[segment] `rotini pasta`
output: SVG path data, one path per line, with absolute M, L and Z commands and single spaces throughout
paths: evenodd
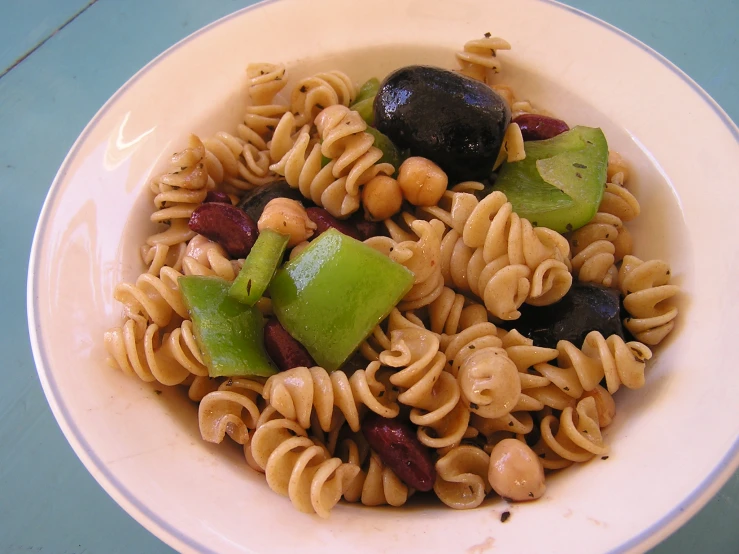
M 181 264 L 185 275 L 196 275 L 217 276 L 232 282 L 240 271 L 244 260 L 231 260 L 221 246 L 201 235 L 196 235 L 187 245 Z
M 452 449 L 436 461 L 437 478 L 434 486 L 434 490 L 441 501 L 449 507 L 457 509 L 470 509 L 479 506 L 491 489 L 487 476 L 490 458 L 482 449 L 467 445 L 461 445 Z
M 345 217 L 356 211 L 360 207 L 359 195 L 352 196 L 347 193 L 345 177 L 334 178 L 333 173 L 334 159 L 322 167 L 321 145 L 313 142 L 307 128 L 303 128 L 299 133 L 293 145 L 281 160 L 270 166 L 270 170 L 283 177 L 291 187 L 298 188 L 304 197 L 323 207 L 335 217 Z
M 476 80 L 490 84 L 489 73 L 496 74 L 500 72 L 501 68 L 501 63 L 496 54 L 497 50 L 510 50 L 511 46 L 508 42 L 501 38 L 486 35 L 484 38 L 468 41 L 464 46 L 463 51 L 457 52 L 456 56 L 462 68 L 459 72 Z
M 659 344 L 673 329 L 678 311 L 677 307 L 670 305 L 669 300 L 679 292 L 679 286 L 669 284 L 671 276 L 670 266 L 661 260 L 652 260 L 645 262 L 634 256 L 626 256 L 619 271 L 619 283 L 624 299 L 624 307 L 631 317 L 624 319 L 624 326 L 640 341 L 649 345 Z
M 298 83 L 292 93 L 290 102 L 291 112 L 295 114 L 297 125 L 312 124 L 316 115 L 325 108 L 336 105 L 350 106 L 357 96 L 357 87 L 345 73 L 336 70 L 320 73 L 302 80 Z
M 315 119 L 315 124 L 321 139 L 321 151 L 322 155 L 335 161 L 332 167 L 332 174 L 335 178 L 346 177 L 345 184 L 348 196 L 359 196 L 359 187 L 367 183 L 371 179 L 379 174 L 391 175 L 396 169 L 389 163 L 378 163 L 383 156 L 382 151 L 374 146 L 374 137 L 365 132 L 367 125 L 358 112 L 341 105 L 333 105 L 322 110 Z
M 400 403 L 412 407 L 410 418 L 413 423 L 419 426 L 418 432 L 419 440 L 430 447 L 439 448 L 459 443 L 467 427 L 469 419 L 469 412 L 461 402 L 460 388 L 455 377 L 444 370 L 446 359 L 445 355 L 439 351 L 439 339 L 435 334 L 418 327 L 405 328 L 391 331 L 391 349 L 380 354 L 380 361 L 384 364 L 399 370 L 390 377 L 390 382 L 401 389 L 398 399 Z
M 440 250 L 439 235 L 443 228 L 442 222 L 436 221 L 428 222 L 421 220 L 415 220 L 410 223 L 412 231 L 418 238 L 404 241 L 399 243 L 388 237 L 373 237 L 364 242 L 405 267 L 414 273 L 414 284 L 398 306 L 399 311 L 414 310 L 430 304 L 440 296 L 444 285 L 440 260 Z
M 391 418 L 397 416 L 400 407 L 391 399 L 387 385 L 377 378 L 381 367 L 379 362 L 371 362 L 365 370 L 357 370 L 349 377 L 342 371 L 335 371 L 329 374 L 325 369 L 318 367 L 309 368 L 303 367 L 294 368 L 270 377 L 265 384 L 263 395 L 270 405 L 286 418 L 297 421 L 303 428 L 309 428 L 314 410 L 323 431 L 330 431 L 336 410 L 341 413 L 353 431 L 359 431 L 360 421 L 359 406 L 363 405 L 382 416 Z
M 339 447 L 339 457 L 345 462 L 359 469 L 346 488 L 344 498 L 349 502 L 360 502 L 364 505 L 371 506 L 389 505 L 397 507 L 405 504 L 412 492 L 395 474 L 392 470 L 384 465 L 379 457 L 375 452 L 371 451 L 364 440 L 343 439 Z
M 160 327 L 154 323 L 147 326 L 142 331 L 133 319 L 128 319 L 122 327 L 115 328 L 106 332 L 104 338 L 105 347 L 111 359 L 111 364 L 130 375 L 134 375 L 146 382 L 156 381 L 165 385 L 174 385 L 182 383 L 190 376 L 207 376 L 208 373 L 193 334 L 191 322 L 185 320 L 181 326 L 160 337 Z
M 246 379 L 230 379 L 222 384 L 217 391 L 210 392 L 203 397 L 199 405 L 198 415 L 200 432 L 203 439 L 209 442 L 218 443 L 223 441 L 226 434 L 237 443 L 243 445 L 249 441 L 249 429 L 256 429 L 260 412 L 256 402 L 262 391 L 262 384 Z
M 257 428 L 251 440 L 250 451 L 253 462 L 264 471 L 268 485 L 274 491 L 284 496 L 288 496 L 295 507 L 304 513 L 314 513 L 324 518 L 328 517 L 331 510 L 344 494 L 359 471 L 358 465 L 343 462 L 338 458 L 331 458 L 323 447 L 316 444 L 307 436 L 305 430 L 293 421 L 285 419 L 277 419 L 266 422 Z

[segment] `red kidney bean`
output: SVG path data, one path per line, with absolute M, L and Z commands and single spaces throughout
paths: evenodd
M 436 471 L 429 450 L 420 443 L 414 430 L 407 424 L 397 419 L 389 419 L 381 417 L 374 413 L 368 413 L 362 423 L 362 431 L 371 448 L 376 452 L 384 464 L 392 470 L 406 485 L 420 491 L 428 491 L 432 489 L 436 478 Z
M 229 204 L 212 202 L 202 204 L 195 209 L 189 221 L 190 229 L 219 244 L 234 258 L 243 258 L 249 253 L 255 242 L 258 235 L 258 229 L 256 223 L 242 210 Z
M 303 345 L 293 338 L 276 319 L 269 319 L 265 325 L 264 330 L 264 342 L 268 354 L 278 367 L 280 371 L 285 371 L 297 367 L 311 367 L 316 365 L 314 361 Z
M 512 123 L 517 123 L 521 130 L 524 141 L 538 140 L 542 140 L 551 138 L 569 130 L 568 126 L 564 121 L 554 118 L 542 115 L 534 114 L 521 114 L 512 120 Z
M 356 229 L 344 222 L 337 220 L 328 212 L 322 208 L 312 207 L 306 209 L 307 216 L 317 225 L 315 238 L 332 227 L 342 233 L 358 240 L 363 240 Z
M 215 203 L 219 203 L 232 204 L 230 197 L 225 192 L 212 190 L 208 191 L 204 202 L 208 203 L 212 202 Z
M 348 221 L 355 226 L 362 240 L 366 240 L 371 237 L 382 235 L 385 229 L 384 225 L 380 222 L 366 221 L 360 213 L 358 216 L 354 217 Z

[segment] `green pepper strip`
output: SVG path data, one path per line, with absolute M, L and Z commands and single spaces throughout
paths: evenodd
M 249 253 L 239 274 L 232 284 L 228 294 L 233 298 L 249 306 L 253 306 L 263 295 L 269 284 L 277 268 L 280 264 L 288 243 L 289 237 L 268 229 L 261 231 L 253 247 Z
M 178 279 L 180 291 L 192 321 L 194 334 L 210 377 L 268 377 L 278 371 L 265 351 L 263 331 L 263 317 L 257 308 L 240 303 L 228 296 L 229 282 L 218 277 L 202 276 L 183 276 Z

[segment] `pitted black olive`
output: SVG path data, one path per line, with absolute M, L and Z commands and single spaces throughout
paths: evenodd
M 314 205 L 310 201 L 306 200 L 297 188 L 292 188 L 285 180 L 280 180 L 257 187 L 245 194 L 238 206 L 247 213 L 254 221 L 258 221 L 261 216 L 265 206 L 273 199 L 279 197 L 284 197 L 299 201 L 306 207 Z
M 559 302 L 547 306 L 537 307 L 524 304 L 520 309 L 522 315 L 518 320 L 511 322 L 511 326 L 527 337 L 533 339 L 535 345 L 555 349 L 559 340 L 568 340 L 580 348 L 587 334 L 592 331 L 598 331 L 605 337 L 615 334 L 624 338 L 621 320 L 620 295 L 616 290 L 588 283 L 573 283 L 571 289 Z
M 415 65 L 404 67 L 390 74 L 382 83 L 374 102 L 376 128 L 386 135 L 401 149 L 409 149 L 411 155 L 429 158 L 449 175 L 451 185 L 464 180 L 480 180 L 489 177 L 503 141 L 504 135 L 511 118 L 510 109 L 504 100 L 487 85 L 457 73 L 436 67 Z

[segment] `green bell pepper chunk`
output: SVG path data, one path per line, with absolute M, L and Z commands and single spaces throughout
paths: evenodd
M 358 103 L 367 99 L 375 96 L 379 90 L 380 84 L 379 80 L 374 77 L 366 81 L 360 88 L 357 96 L 354 102 L 354 104 Z
M 259 310 L 236 301 L 228 295 L 231 283 L 218 277 L 198 276 L 181 276 L 178 281 L 181 293 L 193 323 L 194 333 L 210 377 L 233 377 L 237 376 L 252 377 L 268 377 L 278 371 L 265 351 L 263 339 L 263 317 Z
M 263 295 L 275 271 L 280 264 L 289 241 L 289 237 L 268 229 L 261 231 L 254 245 L 245 260 L 241 270 L 229 290 L 229 296 L 249 306 L 253 306 Z
M 375 95 L 365 99 L 352 105 L 350 109 L 357 111 L 365 122 L 370 126 L 374 126 L 375 122 L 374 105 Z
M 297 257 L 278 270 L 269 287 L 274 313 L 285 329 L 306 348 L 316 362 L 330 372 L 338 369 L 411 288 L 415 276 L 409 270 L 359 241 L 332 229 L 319 236 Z
M 402 162 L 400 153 L 390 138 L 385 135 L 373 127 L 368 127 L 365 131 L 375 138 L 373 145 L 381 150 L 384 156 L 376 163 L 390 163 L 395 168 L 396 172 Z
M 577 229 L 590 221 L 597 211 L 603 196 L 607 173 L 608 145 L 602 129 L 578 126 L 570 130 L 547 140 L 525 142 L 525 160 L 502 164 L 493 188 L 504 193 L 518 215 L 531 221 L 533 225 L 546 227 L 562 233 Z

